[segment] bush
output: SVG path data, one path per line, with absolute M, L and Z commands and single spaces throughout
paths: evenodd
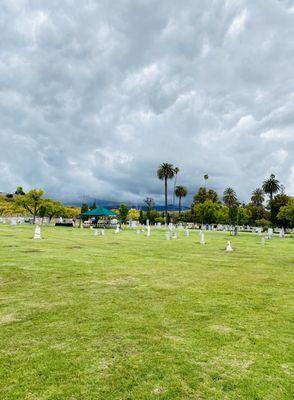
M 256 226 L 261 227 L 265 229 L 269 228 L 271 226 L 271 222 L 265 219 L 258 219 L 260 220 L 256 220 Z

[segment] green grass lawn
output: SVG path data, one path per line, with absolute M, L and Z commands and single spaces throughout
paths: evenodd
M 235 251 L 228 254 L 224 250 L 229 234 L 210 232 L 205 234 L 207 245 L 200 246 L 198 233 L 193 231 L 187 239 L 180 231 L 178 240 L 165 241 L 164 231 L 153 231 L 150 239 L 127 230 L 116 236 L 113 231 L 106 231 L 106 237 L 93 237 L 93 231 L 67 228 L 42 228 L 43 241 L 32 240 L 33 226 L 0 226 L 0 399 L 34 400 L 101 399 L 105 400 L 200 399 L 271 399 L 275 400 L 292 399 L 293 354 L 291 347 L 293 304 L 293 279 L 294 239 L 276 237 L 261 247 L 258 235 L 244 233 L 230 239 Z

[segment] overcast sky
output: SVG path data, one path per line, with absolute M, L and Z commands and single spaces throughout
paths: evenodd
M 65 200 L 75 200 L 86 194 L 100 199 L 139 202 L 151 194 L 160 204 L 163 185 L 156 177 L 157 166 L 163 162 L 170 162 L 179 167 L 178 184 L 187 186 L 192 195 L 203 182 L 203 174 L 209 173 L 209 185 L 221 194 L 225 186 L 233 186 L 241 200 L 248 200 L 251 192 L 271 173 L 275 173 L 290 195 L 294 193 L 294 0 L 288 0 L 15 0 L 0 0 L 0 191 L 13 191 L 18 184 L 27 190 L 33 187 L 43 187 L 48 195 Z

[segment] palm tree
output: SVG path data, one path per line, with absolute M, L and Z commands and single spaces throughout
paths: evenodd
M 173 176 L 175 176 L 174 183 L 173 199 L 173 206 L 175 203 L 175 190 L 177 178 L 177 175 L 180 171 L 181 170 L 177 167 L 175 167 L 174 170 L 175 175 Z
M 262 189 L 258 188 L 252 192 L 251 200 L 252 202 L 255 206 L 261 206 L 265 199 L 264 197 L 264 193 Z
M 188 192 L 186 187 L 180 186 L 176 186 L 175 190 L 175 194 L 179 199 L 179 214 L 181 211 L 181 201 L 182 197 L 185 197 L 186 196 Z
M 169 163 L 163 163 L 158 167 L 157 174 L 157 175 L 160 180 L 164 180 L 165 200 L 165 222 L 167 222 L 167 183 L 168 179 L 172 179 L 174 177 L 175 173 L 175 169 L 173 165 Z
M 235 204 L 237 203 L 237 197 L 236 192 L 231 188 L 229 187 L 225 189 L 223 195 L 223 200 L 226 205 L 230 207 Z
M 263 183 L 262 188 L 265 193 L 269 195 L 271 202 L 273 198 L 273 194 L 277 193 L 280 189 L 280 184 L 278 180 L 276 179 L 274 174 L 271 174 L 269 179 L 265 180 Z
M 204 176 L 205 186 L 205 190 L 206 188 L 206 184 L 209 177 L 208 174 L 205 174 Z

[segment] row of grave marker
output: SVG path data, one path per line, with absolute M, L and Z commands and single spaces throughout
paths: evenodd
M 170 240 L 171 238 L 171 233 L 173 239 L 177 239 L 178 238 L 178 234 L 176 230 L 171 229 L 166 232 L 165 235 L 166 240 Z M 268 232 L 268 236 L 262 237 L 261 240 L 260 244 L 263 245 L 265 244 L 265 240 L 267 239 L 271 240 L 273 235 L 273 229 L 269 227 Z M 41 232 L 41 227 L 37 225 L 35 228 L 34 237 L 34 239 L 42 239 Z M 95 236 L 99 236 L 101 233 L 101 236 L 105 236 L 105 230 L 106 229 L 102 228 L 100 233 L 98 229 L 93 229 L 94 235 Z M 205 245 L 205 236 L 201 229 L 199 232 L 200 239 L 200 243 L 201 245 Z M 227 241 L 226 249 L 227 253 L 233 251 L 233 249 L 230 241 Z M 185 237 L 189 237 L 191 232 L 187 229 L 185 229 L 184 234 Z M 147 225 L 147 236 L 148 238 L 151 234 L 150 225 Z M 279 236 L 282 238 L 286 235 L 285 234 L 283 228 L 280 232 Z M 121 228 L 117 225 L 115 232 L 117 234 L 121 232 Z M 142 230 L 137 230 L 137 234 L 145 233 L 144 229 L 140 229 Z

